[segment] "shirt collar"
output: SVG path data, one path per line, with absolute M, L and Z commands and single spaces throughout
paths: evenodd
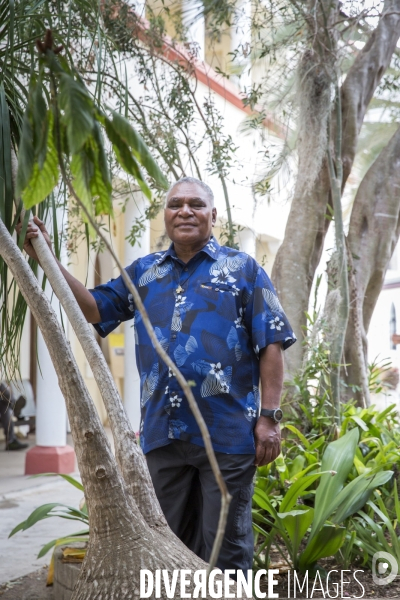
M 214 236 L 212 236 L 209 241 L 199 252 L 204 252 L 213 259 L 217 260 L 221 247 Z M 159 257 L 156 262 L 159 264 L 163 263 L 169 256 L 173 258 L 177 258 L 175 251 L 173 241 L 167 250 L 163 253 Z

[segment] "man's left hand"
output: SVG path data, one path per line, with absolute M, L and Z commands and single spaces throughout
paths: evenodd
M 274 461 L 280 453 L 281 449 L 281 435 L 279 423 L 275 423 L 271 418 L 261 416 L 258 420 L 254 431 L 256 450 L 255 465 L 259 467 L 266 465 Z

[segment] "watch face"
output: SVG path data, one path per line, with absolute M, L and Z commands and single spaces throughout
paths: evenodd
M 281 421 L 283 417 L 283 413 L 281 409 L 276 409 L 274 412 L 274 419 L 277 421 Z

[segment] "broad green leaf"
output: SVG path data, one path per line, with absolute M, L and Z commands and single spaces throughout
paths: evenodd
M 93 162 L 88 157 L 85 151 L 83 150 L 73 155 L 70 165 L 74 188 L 79 198 L 90 214 L 94 217 L 92 200 L 90 190 L 90 183 L 94 170 Z M 84 221 L 87 222 L 87 217 L 83 214 Z
M 398 494 L 397 486 L 397 482 L 395 478 L 394 483 L 394 489 L 393 491 L 395 504 L 395 508 L 396 516 L 398 523 L 400 523 L 400 502 Z
M 312 451 L 317 449 L 322 445 L 324 444 L 325 440 L 325 436 L 320 436 L 322 437 L 318 437 L 316 441 L 311 444 L 309 448 L 309 451 Z
M 66 474 L 50 473 L 44 473 L 32 476 L 32 478 L 43 477 L 57 477 L 57 476 L 61 477 L 69 483 L 81 491 L 84 492 L 84 488 L 83 486 L 78 480 L 71 476 Z
M 94 163 L 94 172 L 90 184 L 90 190 L 93 197 L 95 211 L 95 215 L 107 214 L 108 215 L 113 214 L 113 210 L 111 196 L 111 186 L 108 186 L 104 180 L 98 163 Z
M 304 455 L 299 455 L 295 457 L 289 470 L 289 478 L 291 479 L 299 473 L 304 469 L 305 459 Z
M 318 463 L 318 456 L 315 454 L 314 453 L 305 451 L 304 454 L 310 466 L 312 465 L 313 466 Z
M 93 102 L 85 88 L 82 84 L 66 73 L 60 74 L 60 81 L 58 98 L 60 106 L 63 112 L 62 120 L 65 124 L 66 128 L 69 150 L 73 155 L 79 151 L 93 132 L 95 122 L 93 114 Z
M 255 488 L 253 496 L 253 499 L 259 507 L 267 511 L 268 512 L 275 518 L 277 517 L 277 512 L 272 505 L 268 497 L 265 493 L 264 491 L 260 490 L 257 488 Z
M 311 471 L 315 471 L 317 466 L 317 463 L 316 463 L 308 465 L 308 466 L 304 469 L 298 473 L 293 477 L 293 481 L 294 481 L 298 480 Z
M 48 119 L 46 103 L 43 96 L 41 80 L 39 80 L 32 95 L 32 115 L 34 131 L 34 147 L 35 157 L 41 170 L 43 167 L 47 152 L 48 129 L 51 125 L 50 119 Z
M 89 529 L 85 529 L 78 532 L 72 534 L 68 536 L 56 539 L 49 542 L 42 547 L 37 557 L 38 559 L 45 555 L 49 550 L 55 546 L 61 545 L 74 542 L 83 542 L 88 540 Z
M 336 511 L 332 521 L 337 524 L 342 523 L 345 519 L 359 510 L 365 505 L 374 489 L 384 484 L 392 478 L 393 471 L 384 471 L 373 476 L 361 475 L 348 484 L 338 495 L 333 505 L 335 511 Z
M 284 513 L 278 513 L 278 517 L 283 523 L 292 543 L 291 553 L 293 561 L 296 561 L 299 547 L 306 533 L 312 522 L 314 514 L 314 508 L 304 506 L 301 508 Z
M 131 149 L 137 161 L 145 168 L 147 172 L 159 186 L 165 189 L 168 189 L 168 181 L 160 169 L 157 163 L 154 159 L 149 149 L 141 136 L 123 116 L 115 112 L 113 114 L 113 125 L 115 130 Z
M 363 474 L 366 470 L 368 470 L 367 468 L 361 460 L 356 456 L 354 458 L 354 465 L 359 475 Z
M 367 431 L 369 430 L 368 426 L 362 419 L 355 415 L 350 417 L 359 427 L 365 431 Z
M 339 493 L 342 489 L 353 464 L 355 452 L 359 437 L 359 432 L 358 428 L 354 428 L 336 441 L 329 443 L 322 458 L 321 467 L 322 471 L 333 471 L 337 473 L 333 478 L 329 473 L 323 476 L 317 489 L 315 497 L 315 515 L 310 537 L 310 541 L 318 533 L 323 525 L 332 513 L 335 501 Z
M 283 513 L 290 511 L 297 502 L 298 499 L 302 492 L 308 488 L 318 479 L 323 476 L 323 473 L 315 473 L 304 477 L 295 481 L 289 488 L 286 493 L 280 505 L 280 512 Z M 330 474 L 327 476 L 332 477 L 332 475 Z
M 390 536 L 392 550 L 400 559 L 400 544 L 394 527 L 391 520 L 388 515 L 387 510 L 380 497 L 376 497 L 379 507 L 373 502 L 369 500 L 368 504 L 375 512 L 380 518 L 387 530 Z
M 26 188 L 31 178 L 34 165 L 33 129 L 30 116 L 30 108 L 29 104 L 24 114 L 22 128 L 21 138 L 19 147 L 18 158 L 17 188 L 16 192 L 19 197 L 22 191 Z
M 30 179 L 26 187 L 21 191 L 21 195 L 25 208 L 29 209 L 41 202 L 50 194 L 57 185 L 59 176 L 58 163 L 58 156 L 54 141 L 53 128 L 53 119 L 52 112 L 48 111 L 48 130 L 45 158 L 41 169 L 38 159 L 33 166 Z
M 111 194 L 112 188 L 108 167 L 103 144 L 103 140 L 99 126 L 97 122 L 94 131 L 93 147 L 94 153 L 94 173 L 90 185 L 92 194 L 94 198 L 95 208 L 95 215 L 106 214 L 113 215 L 113 210 Z
M 16 533 L 21 530 L 25 530 L 29 528 L 39 521 L 50 517 L 49 513 L 55 508 L 59 506 L 59 503 L 49 503 L 41 506 L 34 510 L 28 518 L 13 529 L 9 535 L 9 538 L 13 536 Z
M 392 404 L 389 406 L 381 412 L 378 412 L 377 410 L 375 417 L 376 422 L 380 422 L 384 420 L 386 416 L 396 408 L 396 404 Z
M 310 443 L 307 439 L 295 426 L 286 423 L 285 428 L 289 430 L 297 436 L 302 442 L 305 447 L 305 448 L 309 449 L 310 445 Z
M 344 541 L 346 532 L 346 528 L 342 527 L 337 527 L 329 525 L 324 525 L 318 533 L 312 539 L 310 538 L 304 551 L 300 556 L 299 564 L 300 568 L 303 572 L 316 563 L 319 559 L 333 556 L 341 547 Z
M 147 184 L 144 179 L 139 165 L 131 152 L 130 148 L 114 127 L 114 123 L 106 118 L 105 123 L 106 132 L 110 141 L 113 145 L 113 148 L 119 163 L 124 170 L 135 178 L 139 185 L 142 191 L 148 199 L 151 199 L 151 192 Z

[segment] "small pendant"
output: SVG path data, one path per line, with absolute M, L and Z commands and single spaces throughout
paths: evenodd
M 181 287 L 181 286 L 180 284 L 176 290 L 176 293 L 180 294 L 181 293 L 185 290 Z

